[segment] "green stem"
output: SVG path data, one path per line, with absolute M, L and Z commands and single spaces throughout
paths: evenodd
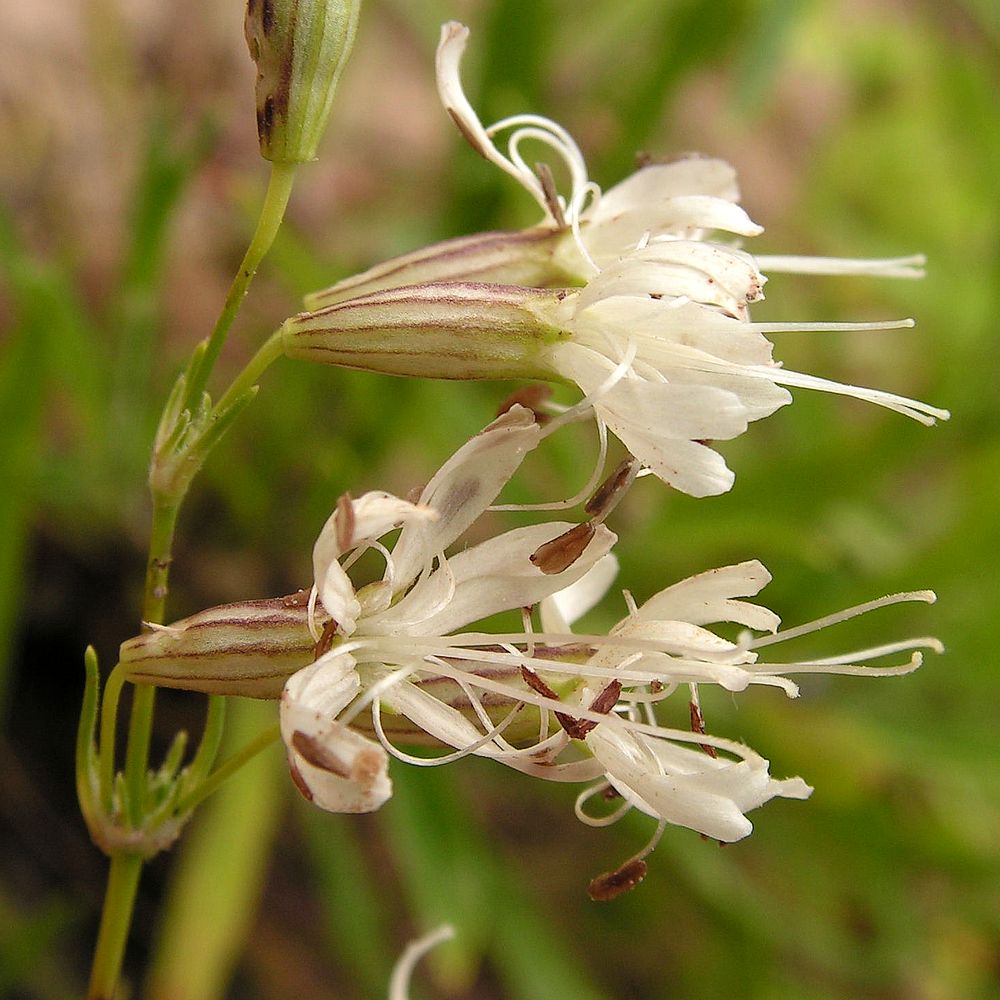
M 279 328 L 260 348 L 222 396 L 214 408 L 215 414 L 223 414 L 230 404 L 251 388 L 258 381 L 261 374 L 282 354 L 283 348 L 282 342 L 283 328 Z
M 142 856 L 132 853 L 118 852 L 112 855 L 100 927 L 94 957 L 87 1000 L 113 1000 L 120 973 L 124 949 L 131 922 L 135 896 L 142 864 Z
M 187 407 L 194 413 L 213 368 L 259 263 L 271 246 L 283 218 L 292 187 L 295 165 L 274 163 L 257 227 L 199 363 L 195 364 L 186 393 Z M 93 964 L 88 1000 L 112 1000 L 118 983 L 143 860 L 142 855 L 117 850 L 111 854 L 108 882 Z M 164 619 L 173 541 L 178 513 L 187 484 L 186 478 L 183 489 L 170 496 L 154 494 L 154 507 L 142 610 L 142 621 L 159 625 Z M 146 805 L 146 779 L 156 688 L 139 683 L 134 690 L 125 763 L 126 822 L 133 827 L 141 826 Z M 217 415 L 247 391 L 263 370 L 281 353 L 280 330 L 263 345 L 214 410 Z M 188 796 L 190 809 L 243 763 L 275 738 L 275 732 L 265 742 L 259 738 L 229 761 Z M 106 750 L 113 769 L 113 746 L 108 748 L 105 734 L 110 733 L 112 745 L 114 729 L 102 719 L 102 766 Z M 118 687 L 110 699 L 117 708 Z
M 215 791 L 224 781 L 235 773 L 259 753 L 276 741 L 281 734 L 278 724 L 265 729 L 256 738 L 230 757 L 203 782 L 178 801 L 176 808 L 178 813 L 182 814 L 192 809 Z
M 210 337 L 201 363 L 193 373 L 187 394 L 187 407 L 194 412 L 237 313 L 258 266 L 272 244 L 282 221 L 294 180 L 296 163 L 272 163 L 268 186 L 256 230 L 235 278 L 230 287 L 221 313 Z

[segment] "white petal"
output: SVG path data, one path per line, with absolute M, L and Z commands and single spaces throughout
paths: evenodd
M 771 579 L 771 575 L 759 561 L 751 560 L 739 564 L 713 569 L 691 577 L 667 588 L 652 597 L 639 608 L 637 618 L 643 621 L 668 619 L 685 621 L 698 625 L 727 621 L 736 622 L 757 630 L 775 633 L 780 623 L 780 618 L 766 608 L 732 599 L 738 597 L 755 596 Z
M 716 306 L 738 318 L 747 318 L 747 303 L 762 299 L 763 278 L 749 254 L 719 245 L 700 241 L 677 240 L 655 243 L 627 254 L 604 270 L 584 287 L 577 300 L 579 310 L 603 298 L 621 295 L 676 297 Z
M 341 653 L 335 648 L 313 663 L 292 675 L 285 684 L 284 692 L 290 705 L 301 705 L 326 717 L 335 717 L 352 701 L 361 688 L 354 658 L 349 654 Z M 284 712 L 285 706 L 284 699 L 281 706 Z
M 441 568 L 418 582 L 404 599 L 387 612 L 364 622 L 366 634 L 405 634 L 408 630 L 423 635 L 446 635 L 459 628 L 498 612 L 534 605 L 583 576 L 614 544 L 616 536 L 602 525 L 598 525 L 595 534 L 579 558 L 561 573 L 544 574 L 528 558 L 543 544 L 556 538 L 575 525 L 562 522 L 548 522 L 511 530 L 458 554 L 448 561 L 447 569 Z M 454 581 L 454 591 L 449 600 L 441 599 L 450 575 Z
M 387 773 L 388 758 L 382 747 L 338 722 L 335 716 L 354 696 L 360 686 L 350 656 L 334 654 L 291 677 L 282 695 L 280 706 L 281 731 L 288 750 L 289 767 L 300 791 L 316 805 L 332 812 L 356 813 L 374 811 L 391 796 L 391 784 Z
M 619 565 L 614 553 L 608 553 L 596 562 L 580 579 L 543 600 L 540 608 L 542 632 L 551 633 L 568 633 L 572 624 L 594 607 L 604 597 L 618 573 Z
M 408 521 L 433 520 L 438 515 L 428 508 L 418 506 L 382 491 L 371 491 L 355 500 L 344 496 L 324 525 L 313 548 L 313 563 L 314 579 L 325 608 L 343 626 L 343 622 L 334 607 L 339 608 L 346 618 L 355 619 L 361 609 L 350 603 L 353 598 L 353 590 L 348 591 L 351 585 L 337 563 L 338 558 L 367 539 L 376 538 Z
M 741 839 L 752 831 L 752 824 L 743 814 L 776 796 L 806 798 L 811 791 L 800 778 L 777 782 L 768 775 L 768 762 L 748 750 L 746 759 L 735 762 L 710 756 L 700 751 L 657 739 L 642 739 L 613 731 L 608 726 L 599 726 L 586 737 L 587 744 L 605 766 L 611 783 L 631 803 L 648 814 L 694 830 L 725 843 Z
M 588 249 L 599 264 L 607 266 L 624 253 L 638 246 L 642 240 L 671 238 L 691 239 L 706 231 L 723 231 L 750 237 L 758 235 L 764 230 L 751 220 L 741 207 L 724 199 L 702 195 L 689 195 L 667 199 L 657 204 L 645 204 L 611 215 L 604 198 L 583 234 Z
M 634 338 L 639 346 L 639 356 L 654 363 L 660 358 L 667 365 L 674 355 L 668 349 L 674 345 L 695 349 L 706 356 L 740 365 L 771 365 L 773 346 L 767 338 L 749 323 L 724 315 L 717 310 L 694 302 L 678 303 L 635 296 L 616 296 L 603 299 L 578 312 L 574 320 L 574 330 L 594 345 L 611 330 L 624 339 Z M 657 346 L 664 350 L 662 355 L 655 354 Z
M 435 511 L 437 516 L 434 522 L 412 523 L 405 525 L 393 550 L 395 574 L 394 589 L 398 592 L 409 586 L 431 559 L 448 548 L 491 504 L 518 468 L 526 454 L 536 446 L 540 437 L 540 430 L 531 411 L 516 404 L 465 444 L 447 460 L 421 493 L 420 504 Z
M 623 181 L 608 190 L 602 197 L 591 218 L 596 222 L 604 221 L 623 212 L 656 204 L 670 198 L 693 195 L 708 195 L 734 202 L 740 200 L 735 171 L 726 161 L 700 157 L 690 157 L 667 164 L 650 164 L 638 170 Z
M 341 632 L 348 636 L 355 631 L 362 607 L 356 597 L 352 582 L 340 564 L 334 561 L 328 564 L 323 578 L 316 581 L 321 603 L 329 616 L 336 622 Z
M 493 143 L 464 93 L 461 82 L 460 63 L 469 37 L 469 29 L 460 23 L 452 21 L 442 25 L 436 57 L 436 76 L 440 100 L 466 140 L 485 158 L 507 170 L 507 163 L 496 151 Z

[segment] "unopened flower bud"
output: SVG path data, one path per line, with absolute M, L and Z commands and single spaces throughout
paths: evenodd
M 344 300 L 399 286 L 432 282 L 485 282 L 540 287 L 553 287 L 577 284 L 580 280 L 576 272 L 559 266 L 555 260 L 566 235 L 548 224 L 518 231 L 489 231 L 443 241 L 391 259 L 334 285 L 305 296 L 306 309 L 318 310 Z
M 245 23 L 245 33 L 251 56 L 258 68 L 256 88 L 257 122 L 261 153 L 266 159 L 277 162 L 302 162 L 314 159 L 328 119 L 338 79 L 352 47 L 360 8 L 360 0 L 248 0 Z
M 315 642 L 309 630 L 307 605 L 295 597 L 247 601 L 212 608 L 167 626 L 162 626 L 127 641 L 121 647 L 120 660 L 128 680 L 208 693 L 261 698 L 278 698 L 287 678 L 314 660 Z

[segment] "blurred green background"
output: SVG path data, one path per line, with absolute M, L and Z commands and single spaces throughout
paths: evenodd
M 736 165 L 749 214 L 768 228 L 752 250 L 861 256 L 929 255 L 924 282 L 774 276 L 756 319 L 918 319 L 916 331 L 774 336 L 788 367 L 910 394 L 954 410 L 951 423 L 930 429 L 857 402 L 797 392 L 795 403 L 723 449 L 738 478 L 729 496 L 695 501 L 643 479 L 614 517 L 625 584 L 640 599 L 689 573 L 756 556 L 775 574 L 764 600 L 790 625 L 893 590 L 934 587 L 940 603 L 893 609 L 787 651 L 807 655 L 912 634 L 938 634 L 948 650 L 905 679 L 812 679 L 796 703 L 775 692 L 702 692 L 709 730 L 746 741 L 772 760 L 775 775 L 800 774 L 817 788 L 809 803 L 775 802 L 754 814 L 755 835 L 724 850 L 687 830 L 668 830 L 639 889 L 609 905 L 589 902 L 585 884 L 638 849 L 651 830 L 640 816 L 607 831 L 584 828 L 572 816 L 574 789 L 542 785 L 479 760 L 431 771 L 394 766 L 395 797 L 373 817 L 321 816 L 294 795 L 277 749 L 257 760 L 200 812 L 179 846 L 146 869 L 126 964 L 134 995 L 159 999 L 380 997 L 405 941 L 447 919 L 459 935 L 422 965 L 414 995 L 452 998 L 779 997 L 959 998 L 1000 995 L 1000 671 L 996 658 L 1000 469 L 995 328 L 998 281 L 998 14 L 989 0 L 897 3 L 890 0 L 648 0 L 581 4 L 568 0 L 368 0 L 320 161 L 302 170 L 286 226 L 255 284 L 223 360 L 232 373 L 307 291 L 432 239 L 536 221 L 530 199 L 461 144 L 435 100 L 432 59 L 440 21 L 458 16 L 473 28 L 465 79 L 485 121 L 526 109 L 548 114 L 575 132 L 602 187 L 627 175 L 640 151 L 662 156 L 698 149 Z M 0 160 L 0 711 L 0 995 L 45 1000 L 81 996 L 106 870 L 75 809 L 71 759 L 85 643 L 94 642 L 106 669 L 136 627 L 149 516 L 143 477 L 160 404 L 192 345 L 209 331 L 252 228 L 266 176 L 254 135 L 252 81 L 238 0 L 181 5 L 99 0 L 87 5 L 0 0 L 5 36 L 0 82 L 4 137 Z M 212 458 L 181 516 L 171 602 L 173 618 L 231 599 L 283 593 L 309 582 L 311 544 L 338 493 L 379 487 L 406 492 L 488 419 L 510 385 L 421 384 L 282 361 L 266 374 L 259 397 Z M 560 438 L 518 486 L 518 497 L 543 497 L 581 482 L 593 437 Z M 203 699 L 170 692 L 158 701 L 158 740 L 200 724 Z M 274 705 L 242 703 L 230 713 L 234 746 L 274 718 Z M 594 614 L 594 626 L 614 622 L 622 608 L 612 600 Z

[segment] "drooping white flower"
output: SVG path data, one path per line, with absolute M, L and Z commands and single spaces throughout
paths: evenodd
M 732 439 L 791 400 L 788 388 L 810 388 L 857 397 L 898 411 L 927 424 L 948 417 L 947 411 L 899 395 L 786 370 L 774 360 L 768 334 L 790 331 L 879 330 L 913 326 L 912 320 L 869 323 L 752 323 L 748 307 L 763 298 L 766 270 L 820 274 L 851 273 L 903 277 L 920 276 L 921 257 L 866 261 L 780 256 L 754 258 L 737 241 L 763 231 L 740 206 L 734 169 L 720 160 L 691 157 L 669 164 L 649 164 L 603 195 L 589 177 L 578 146 L 562 126 L 536 115 L 518 115 L 484 127 L 464 94 L 458 69 L 469 31 L 455 22 L 444 25 L 437 57 L 438 85 L 443 104 L 464 136 L 482 156 L 517 180 L 545 213 L 540 226 L 521 234 L 478 234 L 396 259 L 307 299 L 311 310 L 285 323 L 284 349 L 288 356 L 398 374 L 447 378 L 540 378 L 573 382 L 587 395 L 597 419 L 616 434 L 646 467 L 679 490 L 697 496 L 716 495 L 730 489 L 735 476 L 709 442 Z M 530 169 L 521 147 L 528 140 L 544 143 L 565 169 L 571 186 L 566 197 L 554 190 L 551 171 Z M 584 285 L 547 291 L 525 285 Z M 509 131 L 505 149 L 497 141 Z
M 445 551 L 485 511 L 541 436 L 531 411 L 516 405 L 453 455 L 425 487 L 416 505 L 384 493 L 369 493 L 355 501 L 344 497 L 323 528 L 314 549 L 315 605 L 312 629 L 324 652 L 313 664 L 289 678 L 281 697 L 281 726 L 295 782 L 313 802 L 329 810 L 357 812 L 378 808 L 390 793 L 385 752 L 379 744 L 349 728 L 342 712 L 363 693 L 371 701 L 388 678 L 384 701 L 404 705 L 427 694 L 402 678 L 434 669 L 436 659 L 451 652 L 450 632 L 493 614 L 531 605 L 581 578 L 610 548 L 616 536 L 599 524 L 572 553 L 567 567 L 550 573 L 531 560 L 538 550 L 575 527 L 559 521 L 514 529 L 446 558 Z M 456 713 L 432 695 L 408 712 L 420 729 L 437 737 L 441 728 L 464 746 L 480 737 L 473 725 Z M 384 554 L 387 568 L 382 580 L 356 590 L 348 572 L 354 556 L 372 545 Z M 402 530 L 390 552 L 377 539 L 400 525 Z
M 623 799 L 623 810 L 633 806 L 655 818 L 662 824 L 681 825 L 723 842 L 739 841 L 753 830 L 745 814 L 776 797 L 803 799 L 813 791 L 800 777 L 780 780 L 770 777 L 768 761 L 746 746 L 704 734 L 698 698 L 698 685 L 707 683 L 738 692 L 755 683 L 780 687 L 792 698 L 799 693 L 788 674 L 820 672 L 875 676 L 906 674 L 921 665 L 921 648 L 941 652 L 939 641 L 923 637 L 814 661 L 777 664 L 759 662 L 757 650 L 893 603 L 934 600 L 932 592 L 897 594 L 791 629 L 779 631 L 780 620 L 768 609 L 743 599 L 755 596 L 771 578 L 760 562 L 751 561 L 699 574 L 657 593 L 616 625 L 603 642 L 587 637 L 594 654 L 578 671 L 587 678 L 583 701 L 610 679 L 617 687 L 617 703 L 609 719 L 579 734 L 604 769 L 603 780 L 577 800 L 579 818 L 599 826 L 622 815 L 622 808 L 607 817 L 590 818 L 582 808 L 595 792 L 611 787 Z M 568 627 L 592 602 L 607 576 L 599 563 L 584 580 L 544 603 L 542 610 L 543 629 Z M 656 725 L 655 706 L 686 684 L 690 690 L 692 734 Z M 724 621 L 737 623 L 766 634 L 754 640 L 747 632 L 736 642 L 724 640 L 703 626 Z M 860 661 L 908 651 L 909 659 L 893 667 L 871 667 Z M 649 848 L 594 889 L 604 899 L 617 874 L 630 871 Z
M 610 428 L 645 466 L 666 482 L 694 496 L 718 494 L 730 489 L 735 476 L 707 442 L 735 438 L 752 422 L 767 416 L 792 400 L 787 387 L 809 388 L 854 397 L 892 409 L 928 425 L 949 417 L 948 411 L 888 392 L 836 382 L 786 369 L 774 361 L 767 333 L 792 330 L 872 330 L 912 326 L 911 320 L 882 323 L 753 323 L 749 318 L 747 305 L 761 297 L 762 278 L 749 254 L 712 244 L 676 241 L 652 244 L 625 257 L 593 279 L 584 289 L 529 301 L 544 324 L 565 330 L 569 336 L 549 339 L 539 352 L 539 361 L 561 378 L 573 381 L 590 397 L 596 417 Z
M 704 240 L 717 233 L 753 238 L 764 231 L 739 205 L 740 193 L 734 169 L 722 160 L 690 155 L 668 163 L 647 163 L 605 193 L 589 178 L 585 160 L 574 138 L 559 124 L 539 114 L 514 115 L 485 127 L 463 91 L 459 66 L 469 37 L 468 27 L 452 21 L 442 26 L 436 62 L 438 91 L 442 104 L 465 139 L 483 157 L 514 178 L 531 195 L 545 214 L 539 228 L 563 234 L 552 250 L 552 270 L 586 280 L 615 262 L 621 255 L 657 242 Z M 870 260 L 768 255 L 759 259 L 763 271 L 823 274 L 862 274 L 908 278 L 922 277 L 923 256 Z M 569 195 L 561 196 L 551 183 L 552 169 L 531 169 L 520 148 L 526 140 L 547 145 L 569 178 Z M 396 283 L 428 280 L 428 275 L 410 278 L 400 274 Z M 509 131 L 505 153 L 497 143 L 497 137 Z M 462 279 L 473 276 L 469 272 L 455 275 Z M 483 268 L 478 267 L 478 278 L 484 279 Z M 497 276 L 496 281 L 518 280 Z M 435 280 L 448 280 L 439 272 Z

